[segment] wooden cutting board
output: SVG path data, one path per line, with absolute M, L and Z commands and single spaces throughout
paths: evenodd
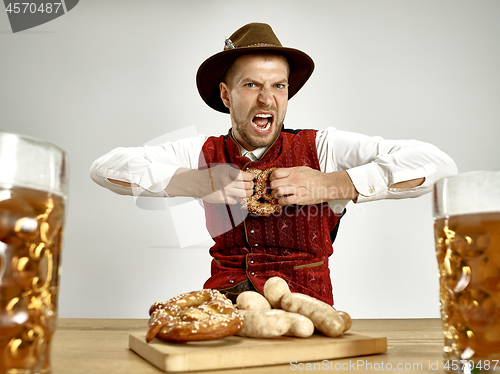
M 261 339 L 233 336 L 216 340 L 179 344 L 167 343 L 155 338 L 151 343 L 146 343 L 145 338 L 146 333 L 129 335 L 129 347 L 146 360 L 160 369 L 167 372 L 181 372 L 262 366 L 267 365 L 285 364 L 295 361 L 296 363 L 327 360 L 340 358 L 382 353 L 387 350 L 387 340 L 384 336 L 375 338 L 346 332 L 342 337 L 332 338 L 320 334 L 316 334 L 306 339 L 301 338 L 285 337 L 273 339 Z

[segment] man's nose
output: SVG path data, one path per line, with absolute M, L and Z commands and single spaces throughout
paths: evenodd
M 270 87 L 262 87 L 262 88 L 259 95 L 259 101 L 263 104 L 267 106 L 271 106 L 273 104 L 274 98 L 272 94 L 272 89 L 271 91 Z

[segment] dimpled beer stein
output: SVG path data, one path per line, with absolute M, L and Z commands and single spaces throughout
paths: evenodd
M 63 227 L 68 189 L 68 164 L 66 152 L 57 147 L 44 141 L 20 135 L 0 131 L 0 374 L 18 374 L 51 373 L 50 350 L 52 337 L 56 326 L 59 272 Z
M 439 180 L 434 187 L 434 221 L 436 253 L 439 270 L 440 290 L 440 305 L 444 339 L 444 368 L 451 373 L 500 373 L 500 171 L 474 171 Z

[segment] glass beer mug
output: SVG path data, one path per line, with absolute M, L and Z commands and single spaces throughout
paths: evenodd
M 436 183 L 434 190 L 434 220 L 436 251 L 440 280 L 440 305 L 444 339 L 444 368 L 450 373 L 500 373 L 500 171 L 476 171 L 445 178 Z
M 18 374 L 51 373 L 50 350 L 52 338 L 56 327 L 58 292 L 58 279 L 66 201 L 68 196 L 68 162 L 66 152 L 47 142 L 25 136 L 0 131 L 0 374 Z

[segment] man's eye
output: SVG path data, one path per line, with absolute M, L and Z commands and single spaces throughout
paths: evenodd
M 255 86 L 254 83 L 247 83 L 246 86 L 251 88 Z
M 282 89 L 286 87 L 285 86 L 284 84 L 276 84 L 276 86 L 278 89 Z

